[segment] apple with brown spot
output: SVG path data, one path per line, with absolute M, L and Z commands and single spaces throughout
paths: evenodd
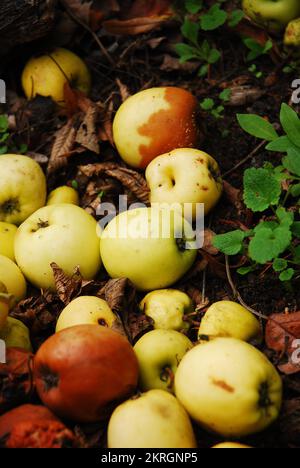
M 117 405 L 133 394 L 137 386 L 138 378 L 138 363 L 133 349 L 125 337 L 107 328 L 93 325 L 81 325 L 65 329 L 50 337 L 41 347 L 36 354 L 34 362 L 34 375 L 37 391 L 43 403 L 59 416 L 74 421 L 82 423 L 91 423 L 106 420 Z
M 149 89 L 138 93 L 126 100 L 119 109 L 114 120 L 113 131 L 115 144 L 122 159 L 129 165 L 136 168 L 145 169 L 152 160 L 158 156 L 178 148 L 194 148 L 200 140 L 200 132 L 197 123 L 197 113 L 199 106 L 197 99 L 189 92 L 183 89 L 174 87 L 162 87 Z

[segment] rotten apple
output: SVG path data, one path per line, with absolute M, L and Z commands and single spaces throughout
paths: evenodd
M 60 417 L 83 423 L 90 423 L 105 420 L 119 403 L 132 395 L 137 387 L 138 377 L 138 363 L 133 349 L 127 340 L 121 335 L 107 328 L 93 325 L 81 325 L 62 330 L 48 339 L 39 349 L 34 359 L 34 375 L 37 391 L 43 403 Z

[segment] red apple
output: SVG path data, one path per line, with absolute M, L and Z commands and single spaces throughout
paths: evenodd
M 37 448 L 41 449 L 68 448 L 75 448 L 79 447 L 79 442 L 71 430 L 67 428 L 59 421 L 47 420 L 39 420 L 35 421 L 30 421 L 20 422 L 15 425 L 5 445 L 6 448 Z
M 41 347 L 35 356 L 34 365 L 34 375 L 37 391 L 43 403 L 60 417 L 83 423 L 97 422 L 106 419 L 118 404 L 132 395 L 136 388 L 138 380 L 138 363 L 133 349 L 125 337 L 108 328 L 91 325 L 81 325 L 65 329 L 49 338 Z

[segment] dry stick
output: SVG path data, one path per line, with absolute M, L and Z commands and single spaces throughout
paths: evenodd
M 278 322 L 274 319 L 263 314 L 257 311 L 245 303 L 245 302 L 236 287 L 232 278 L 230 267 L 229 259 L 228 255 L 225 256 L 226 264 L 226 270 L 227 278 L 232 290 L 234 297 L 238 300 L 240 304 L 254 315 L 265 321 L 271 321 L 284 331 L 288 336 L 290 336 L 295 339 L 298 339 L 297 336 L 292 333 L 283 325 Z
M 233 172 L 237 169 L 243 165 L 250 159 L 258 153 L 258 152 L 267 142 L 268 141 L 264 140 L 250 153 L 242 160 L 231 169 L 224 174 L 223 175 L 224 178 L 231 174 Z
M 68 5 L 67 1 L 65 0 L 60 0 L 60 4 L 61 3 L 72 20 L 82 27 L 93 37 L 95 41 L 98 45 L 100 49 L 112 66 L 115 66 L 115 63 L 104 46 L 95 32 L 83 21 L 76 15 L 73 12 Z

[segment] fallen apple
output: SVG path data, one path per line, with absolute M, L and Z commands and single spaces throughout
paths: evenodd
M 223 442 L 225 443 L 221 443 L 211 448 L 216 449 L 250 449 L 251 447 L 237 443 L 231 442 Z
M 255 22 L 266 29 L 271 32 L 281 32 L 289 22 L 300 15 L 300 5 L 299 0 L 243 0 L 243 9 L 247 16 L 248 16 Z
M 9 223 L 1 222 L 0 223 L 0 255 L 5 256 L 9 258 L 13 261 L 15 261 L 14 249 L 14 245 L 15 235 L 17 231 L 17 227 L 14 225 Z
M 184 316 L 194 311 L 194 306 L 192 301 L 187 294 L 183 293 L 182 291 L 170 289 L 158 290 L 150 292 L 140 303 L 140 310 L 148 316 L 154 321 L 154 329 L 167 329 L 180 331 L 189 329 L 190 325 L 188 321 L 184 320 Z
M 122 159 L 130 166 L 143 169 L 155 158 L 160 155 L 178 148 L 194 147 L 198 144 L 199 134 L 196 119 L 197 111 L 199 107 L 197 99 L 189 92 L 183 89 L 174 87 L 162 87 L 149 89 L 136 94 L 125 101 L 116 114 L 113 125 L 113 133 L 115 144 Z
M 68 204 L 46 206 L 36 212 L 19 227 L 15 240 L 15 252 L 16 260 L 25 277 L 36 287 L 44 289 L 55 289 L 54 275 L 50 265 L 54 261 L 70 277 L 78 266 L 83 279 L 90 280 L 95 277 L 101 266 L 99 247 L 100 240 L 97 231 L 97 221 L 84 210 L 74 205 Z
M 199 328 L 198 337 L 200 341 L 202 336 L 211 338 L 218 337 L 230 337 L 249 342 L 254 341 L 261 342 L 263 337 L 262 328 L 258 320 L 246 309 L 237 303 L 229 301 L 220 301 L 210 306 L 202 320 Z
M 139 387 L 144 391 L 155 389 L 159 389 L 171 392 L 174 392 L 174 380 L 177 369 L 184 355 L 193 347 L 193 343 L 184 335 L 178 331 L 170 330 L 154 330 L 149 332 L 139 339 L 134 348 L 139 364 Z
M 297 18 L 290 22 L 287 27 L 285 31 L 284 40 L 284 44 L 288 47 L 296 48 L 295 49 L 295 50 L 299 49 L 300 45 L 300 18 Z
M 61 186 L 51 192 L 50 193 L 47 200 L 47 206 L 49 206 L 57 204 L 68 204 L 79 205 L 79 197 L 78 193 L 74 188 L 67 186 Z
M 22 273 L 17 265 L 13 261 L 6 257 L 0 255 L 0 282 L 4 284 L 8 294 L 14 296 L 10 302 L 11 306 L 25 298 L 27 289 L 26 281 Z
M 146 177 L 150 191 L 150 199 L 151 203 L 167 203 L 171 205 L 177 203 L 181 203 L 183 216 L 195 219 L 197 216 L 197 204 L 204 204 L 204 213 L 207 214 L 212 210 L 219 200 L 222 194 L 222 181 L 219 168 L 217 162 L 208 154 L 198 150 L 189 148 L 181 148 L 158 157 L 151 162 L 146 171 Z M 198 216 L 202 213 L 198 212 Z
M 0 221 L 19 225 L 35 211 L 44 206 L 46 199 L 46 180 L 42 170 L 37 162 L 29 157 L 20 155 L 9 154 L 0 156 L 0 172 L 1 176 L 0 183 Z
M 13 428 L 6 442 L 5 447 L 9 449 L 47 449 L 70 448 L 78 448 L 80 445 L 78 440 L 72 431 L 59 421 L 47 420 L 37 420 L 35 421 L 25 421 L 17 423 Z
M 173 395 L 161 390 L 151 390 L 120 405 L 114 412 L 110 420 L 108 428 L 108 448 L 112 449 L 121 448 L 186 448 L 196 448 L 197 444 L 190 420 L 184 409 Z
M 276 370 L 264 354 L 246 342 L 232 338 L 217 338 L 205 344 L 200 344 L 186 354 L 179 365 L 175 378 L 175 392 L 176 396 L 193 419 L 206 429 L 227 438 L 242 437 L 262 431 L 270 425 L 279 417 L 282 401 L 282 381 Z
M 111 221 L 102 234 L 100 243 L 101 257 L 106 270 L 112 278 L 129 278 L 134 285 L 140 290 L 147 291 L 168 287 L 174 284 L 190 269 L 194 262 L 197 254 L 197 250 L 189 250 L 186 244 L 195 238 L 191 225 L 176 212 L 168 210 L 161 210 L 157 208 L 140 208 L 122 213 Z
M 31 345 L 29 329 L 21 321 L 16 319 L 12 317 L 8 317 L 2 329 L 0 328 L 0 338 L 5 342 L 6 348 L 20 348 L 28 351 L 32 351 L 32 347 Z M 0 296 L 0 302 L 1 300 L 1 294 Z
M 87 324 L 93 324 L 102 326 L 111 327 L 117 318 L 110 308 L 107 302 L 97 297 L 87 296 L 82 296 L 69 303 L 59 316 L 56 327 L 56 333 L 66 328 L 78 325 Z
M 88 69 L 83 60 L 71 51 L 61 48 L 57 48 L 51 52 L 31 58 L 27 63 L 22 74 L 22 84 L 25 94 L 28 99 L 32 99 L 38 95 L 51 98 L 60 105 L 64 105 L 64 88 L 67 83 L 72 87 L 88 95 L 91 88 L 91 77 Z
M 89 423 L 104 420 L 108 417 L 116 406 L 134 393 L 138 380 L 138 363 L 134 352 L 130 344 L 122 335 L 107 328 L 93 325 L 81 325 L 65 329 L 52 336 L 39 348 L 34 361 L 34 378 L 38 394 L 43 403 L 59 416 L 80 423 Z

